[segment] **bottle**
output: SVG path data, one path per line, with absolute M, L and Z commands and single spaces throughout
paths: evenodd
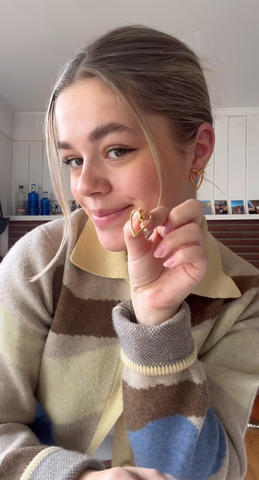
M 28 194 L 28 215 L 38 215 L 39 213 L 39 196 L 37 192 L 36 194 L 36 184 L 31 184 L 31 193 Z
M 45 191 L 43 193 L 43 198 L 41 200 L 41 215 L 49 215 L 50 213 L 50 202 L 48 198 L 48 193 L 49 192 Z
M 26 215 L 27 211 L 26 198 L 26 194 L 24 190 L 24 186 L 23 185 L 19 185 L 19 190 L 17 191 L 16 198 L 16 214 L 19 215 Z

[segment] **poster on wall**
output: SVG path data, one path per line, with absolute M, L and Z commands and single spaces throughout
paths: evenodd
M 248 213 L 251 214 L 259 214 L 259 200 L 248 200 Z
M 211 201 L 207 200 L 209 201 L 201 201 L 201 202 L 203 206 L 203 211 L 204 215 L 211 215 L 212 213 Z
M 231 200 L 231 210 L 232 214 L 244 214 L 244 204 L 243 200 Z
M 223 201 L 217 200 L 215 202 L 215 215 L 217 215 L 228 214 L 228 210 L 227 201 L 221 200 Z

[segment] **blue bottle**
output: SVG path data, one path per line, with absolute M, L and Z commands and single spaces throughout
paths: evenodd
M 37 192 L 36 191 L 36 184 L 31 184 L 31 193 L 28 194 L 28 215 L 39 215 L 39 196 Z
M 45 191 L 43 193 L 43 198 L 41 200 L 41 215 L 49 215 L 50 213 L 50 202 L 48 198 L 48 193 L 49 192 Z

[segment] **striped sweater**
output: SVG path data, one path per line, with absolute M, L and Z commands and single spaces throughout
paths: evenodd
M 205 216 L 201 226 L 205 239 L 208 267 L 205 277 L 182 304 L 176 315 L 160 326 L 148 327 L 137 324 L 130 299 L 126 252 L 107 252 L 99 244 L 93 224 L 81 209 L 72 215 L 72 224 L 67 245 L 56 264 L 36 282 L 31 283 L 27 280 L 42 269 L 54 256 L 60 244 L 63 228 L 63 219 L 53 221 L 30 232 L 14 246 L 5 258 L 0 268 L 0 480 L 75 480 L 87 468 L 100 470 L 105 468 L 93 455 L 114 424 L 115 430 L 112 465 L 117 466 L 134 465 L 158 469 L 169 479 L 182 480 L 242 480 L 246 469 L 244 435 L 259 381 L 259 272 L 216 240 L 208 231 Z

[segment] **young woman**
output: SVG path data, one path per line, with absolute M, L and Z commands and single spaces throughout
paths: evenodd
M 212 237 L 208 232 L 201 204 L 195 197 L 214 147 L 214 135 L 208 91 L 201 67 L 194 53 L 180 41 L 164 33 L 142 26 L 128 26 L 111 31 L 80 52 L 65 67 L 54 89 L 48 109 L 46 126 L 49 161 L 57 197 L 63 208 L 65 219 L 51 222 L 25 236 L 9 253 L 1 266 L 0 301 L 1 328 L 0 337 L 1 371 L 0 414 L 2 423 L 0 429 L 1 478 L 8 480 L 158 479 L 164 477 L 180 480 L 242 480 L 246 469 L 244 435 L 258 385 L 259 371 L 258 342 L 259 272 Z M 95 453 L 114 425 L 112 469 L 95 459 Z M 72 196 L 83 207 L 69 216 L 62 174 L 64 163 L 70 170 Z

